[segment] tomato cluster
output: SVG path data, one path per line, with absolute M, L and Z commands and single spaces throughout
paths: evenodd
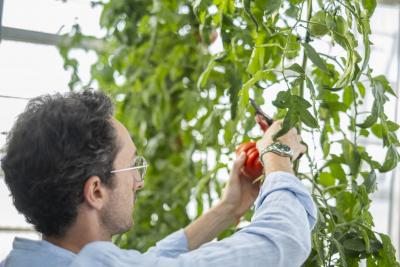
M 263 167 L 259 159 L 259 153 L 256 147 L 256 142 L 252 141 L 248 141 L 250 142 L 243 143 L 237 147 L 236 152 L 238 156 L 242 151 L 246 153 L 247 156 L 246 161 L 242 170 L 242 174 L 248 178 L 248 179 L 253 180 L 261 176 L 263 172 Z

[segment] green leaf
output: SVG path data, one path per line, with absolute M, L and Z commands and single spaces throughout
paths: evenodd
M 334 238 L 332 238 L 332 240 L 339 253 L 340 257 L 339 257 L 343 267 L 348 267 L 346 259 L 346 256 L 342 245 Z
M 308 127 L 313 128 L 318 128 L 319 126 L 317 121 L 308 110 L 302 110 L 301 114 L 300 112 L 300 117 L 301 121 L 307 125 Z
M 371 113 L 365 120 L 363 123 L 359 124 L 356 125 L 360 127 L 361 128 L 368 128 L 370 127 L 377 122 L 377 120 L 381 113 L 382 112 L 380 106 L 379 108 L 380 103 L 379 99 L 375 99 L 373 103 L 373 105 Z
M 382 86 L 384 91 L 387 92 L 396 97 L 396 95 L 386 77 L 382 75 L 375 77 L 374 78 L 375 83 L 379 84 L 379 86 Z
M 368 175 L 366 179 L 365 178 L 363 184 L 365 185 L 367 193 L 372 193 L 376 191 L 377 187 L 376 178 L 376 174 L 374 170 L 372 169 Z
M 311 35 L 319 37 L 326 35 L 329 31 L 328 27 L 326 26 L 327 14 L 325 11 L 321 10 L 317 12 L 311 17 L 309 25 L 310 33 Z
M 312 128 L 318 128 L 318 122 L 311 114 L 307 109 L 311 107 L 311 105 L 308 101 L 303 98 L 296 95 L 291 95 L 289 91 L 280 91 L 275 100 L 272 102 L 276 107 L 284 109 L 288 107 L 288 111 L 284 119 L 284 124 L 281 130 L 276 134 L 275 138 L 279 137 L 286 133 L 292 128 L 301 120 L 303 122 L 308 126 Z
M 343 103 L 349 108 L 355 99 L 356 97 L 353 86 L 349 86 L 345 88 L 344 87 L 343 98 Z
M 361 252 L 365 251 L 365 245 L 362 239 L 358 238 L 353 238 L 351 239 L 347 239 L 343 241 L 343 246 L 344 248 L 349 250 Z
M 301 85 L 304 81 L 304 76 L 301 76 L 299 77 L 294 80 L 290 82 L 290 86 L 292 87 L 292 92 L 297 93 L 295 92 L 296 88 L 300 87 Z
M 330 162 L 329 167 L 331 171 L 331 174 L 336 178 L 342 182 L 346 183 L 346 175 L 341 165 L 337 163 L 331 163 Z
M 256 28 L 257 33 L 258 31 L 258 26 L 259 28 L 257 20 L 253 14 L 251 10 L 251 4 L 252 0 L 243 0 L 244 10 L 246 15 L 251 19 L 254 24 Z
M 358 127 L 362 128 L 366 129 L 364 128 L 368 128 L 370 127 L 374 124 L 375 124 L 378 118 L 377 114 L 372 114 L 368 116 L 363 123 L 359 124 L 357 124 Z
M 296 95 L 290 95 L 290 100 L 291 104 L 290 107 L 294 108 L 301 111 L 309 108 L 311 105 L 308 101 L 303 98 Z
M 283 0 L 255 0 L 256 4 L 261 7 L 264 11 L 264 14 L 268 16 L 269 15 L 270 15 L 279 9 L 281 5 Z
M 213 59 L 211 59 L 206 68 L 200 75 L 198 79 L 197 86 L 200 89 L 206 88 L 205 87 L 207 83 L 208 78 L 213 69 L 215 65 L 215 60 Z
M 365 246 L 365 251 L 368 255 L 371 252 L 370 241 L 367 231 L 365 229 L 361 228 L 360 231 L 362 235 Z
M 239 115 L 236 118 L 236 120 L 243 119 L 244 115 L 246 111 L 246 107 L 248 106 L 249 102 L 249 90 L 244 88 L 242 88 L 239 92 L 239 101 L 237 114 Z
M 319 175 L 319 183 L 324 186 L 327 187 L 335 185 L 335 179 L 331 173 L 325 172 L 321 172 Z
M 384 117 L 384 105 L 388 99 L 389 98 L 385 95 L 385 91 L 389 88 L 382 79 L 376 78 L 375 77 L 372 81 L 372 86 L 373 84 L 372 91 L 374 98 L 374 100 L 373 111 L 374 112 L 379 116 L 377 117 Z
M 307 43 L 302 43 L 303 46 L 308 57 L 317 67 L 323 71 L 328 74 L 330 74 L 325 62 L 324 62 L 316 51 L 312 46 Z
M 341 140 L 342 144 L 343 156 L 345 160 L 346 164 L 348 164 L 350 168 L 351 172 L 351 173 L 354 177 L 358 172 L 360 167 L 361 159 L 360 155 L 357 150 L 353 143 L 352 143 L 347 139 Z
M 334 31 L 335 31 L 340 34 L 345 34 L 348 29 L 346 21 L 342 16 L 336 16 L 334 19 L 334 23 L 333 27 Z
M 341 34 L 335 32 L 332 34 L 334 41 L 344 48 L 347 52 L 347 60 L 345 60 L 345 67 L 343 73 L 338 81 L 336 82 L 334 87 L 343 87 L 348 86 L 354 77 L 358 77 L 355 72 L 359 72 L 359 68 L 357 64 L 355 64 L 359 61 L 359 57 L 355 49 L 356 45 L 357 46 L 355 38 L 351 32 L 347 31 L 345 34 Z
M 366 8 L 367 12 L 367 13 L 370 18 L 374 12 L 377 5 L 377 4 L 376 0 L 362 0 L 362 4 L 365 10 Z
M 400 125 L 392 121 L 388 120 L 389 121 L 386 121 L 387 126 L 389 130 L 390 131 L 394 132 L 398 130 L 400 127 Z
M 193 11 L 194 9 L 195 13 L 198 13 L 207 9 L 207 8 L 210 3 L 209 1 L 198 0 L 194 0 L 190 2 L 192 2 Z
M 300 74 L 304 74 L 305 73 L 304 70 L 299 64 L 295 63 L 293 64 L 289 67 L 287 69 L 294 71 Z
M 290 107 L 290 100 L 291 96 L 289 92 L 287 91 L 280 91 L 277 96 L 275 100 L 271 102 L 273 103 L 272 104 L 278 108 L 280 108 L 282 109 Z
M 230 86 L 228 93 L 229 91 L 229 97 L 231 105 L 231 118 L 233 121 L 236 117 L 237 113 L 237 109 L 239 97 L 239 93 L 240 89 L 242 86 L 242 81 L 241 76 L 239 71 L 235 68 L 234 70 L 228 72 L 227 77 L 228 75 Z
M 253 50 L 247 69 L 246 69 L 248 73 L 253 74 L 255 74 L 258 70 L 262 69 L 264 65 L 265 49 L 264 47 L 255 47 Z
M 395 146 L 394 145 L 390 145 L 388 148 L 388 150 L 383 164 L 379 171 L 383 173 L 383 172 L 387 172 L 395 168 L 396 167 L 399 160 L 399 155 L 397 150 Z
M 273 138 L 275 140 L 281 136 L 282 136 L 287 133 L 290 129 L 294 127 L 299 120 L 298 116 L 297 115 L 293 110 L 289 109 L 283 121 L 282 127 L 281 130 L 276 133 Z
M 399 266 L 399 264 L 396 260 L 396 252 L 392 244 L 391 243 L 390 237 L 386 235 L 381 233 L 379 235 L 382 241 L 383 248 L 382 249 L 382 255 L 384 260 L 383 263 L 385 265 L 379 265 L 382 266 L 388 266 L 392 267 Z
M 336 200 L 337 202 L 336 208 L 338 212 L 338 215 L 342 221 L 346 221 L 348 222 L 353 220 L 354 218 L 354 212 L 356 205 L 358 202 L 356 196 L 350 192 L 344 191 L 346 192 L 342 192 L 338 195 Z
M 297 18 L 300 11 L 300 10 L 297 6 L 291 5 L 285 12 L 286 15 L 293 18 Z
M 265 63 L 265 55 L 266 47 L 259 46 L 262 45 L 265 39 L 265 34 L 261 33 L 259 33 L 256 39 L 255 46 L 253 49 L 248 66 L 247 67 L 246 71 L 251 74 L 255 74 L 258 71 L 262 69 Z
M 381 139 L 383 138 L 383 130 L 384 130 L 382 126 L 382 124 L 377 124 L 379 123 L 375 124 L 371 127 L 371 129 L 372 133 L 376 136 Z
M 254 74 L 252 78 L 246 81 L 242 88 L 244 90 L 249 90 L 253 85 L 262 80 L 267 79 L 273 79 L 275 78 L 274 75 L 271 75 L 271 70 L 259 70 Z
M 365 94 L 366 90 L 364 86 L 361 82 L 357 82 L 357 87 L 362 97 L 365 97 Z
M 370 132 L 366 129 L 360 129 L 359 133 L 361 136 L 368 137 Z
M 306 84 L 308 89 L 309 87 L 310 91 L 310 92 L 313 98 L 315 98 L 315 89 L 313 84 L 310 78 L 306 77 Z
M 323 130 L 320 137 L 320 143 L 322 147 L 323 153 L 324 158 L 326 158 L 328 155 L 330 151 L 330 144 L 329 140 L 328 135 L 327 125 L 325 124 L 323 128 Z

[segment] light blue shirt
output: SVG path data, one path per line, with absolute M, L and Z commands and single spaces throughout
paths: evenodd
M 80 252 L 76 254 L 43 240 L 38 241 L 16 238 L 13 244 L 13 249 L 5 260 L 1 263 L 0 267 L 17 267 L 28 266 L 32 267 L 61 266 L 79 267 L 96 266 L 113 266 L 126 267 L 130 266 L 153 267 L 204 267 L 208 266 L 217 267 L 221 266 L 240 267 L 262 266 L 279 267 L 300 266 L 307 258 L 311 250 L 311 231 L 316 221 L 316 208 L 308 191 L 296 177 L 288 173 L 280 172 L 274 172 L 268 176 L 261 189 L 260 195 L 256 201 L 255 211 L 251 223 L 231 236 L 220 241 L 209 242 L 195 250 L 189 251 L 187 239 L 183 230 L 178 231 L 163 239 L 145 253 L 141 253 L 137 251 L 121 249 L 110 242 L 98 241 L 86 245 Z

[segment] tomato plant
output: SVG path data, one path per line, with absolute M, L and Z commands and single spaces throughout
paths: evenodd
M 399 160 L 397 131 L 399 126 L 391 120 L 385 112 L 385 103 L 395 95 L 387 79 L 372 70 L 369 61 L 371 47 L 370 36 L 370 19 L 376 7 L 376 0 L 242 0 L 163 0 L 151 1 L 135 0 L 101 1 L 93 2 L 102 8 L 100 24 L 105 30 L 104 46 L 97 51 L 98 59 L 91 67 L 92 79 L 90 84 L 82 84 L 77 72 L 79 61 L 70 56 L 71 44 L 60 48 L 67 68 L 71 68 L 73 74 L 70 85 L 72 89 L 94 85 L 111 94 L 116 100 L 116 115 L 129 129 L 138 148 L 150 161 L 148 181 L 138 197 L 134 229 L 115 240 L 119 245 L 144 250 L 166 235 L 184 226 L 210 206 L 220 193 L 223 185 L 221 174 L 226 173 L 234 157 L 233 152 L 238 144 L 249 141 L 254 122 L 253 116 L 247 112 L 250 94 L 260 104 L 269 101 L 276 109 L 275 119 L 283 119 L 283 126 L 280 136 L 295 126 L 303 134 L 310 134 L 313 145 L 301 160 L 309 170 L 300 171 L 295 163 L 297 176 L 311 185 L 311 190 L 319 210 L 319 219 L 312 238 L 313 251 L 304 266 L 357 266 L 365 259 L 368 266 L 398 266 L 389 236 L 374 231 L 372 216 L 369 211 L 371 201 L 370 196 L 376 189 L 376 174 L 390 171 L 397 166 Z M 360 138 L 374 135 L 380 141 L 386 156 L 383 161 L 368 153 Z M 214 32 L 219 32 L 219 52 L 209 48 Z M 85 39 L 77 25 L 71 33 L 77 43 Z M 373 95 L 373 102 L 364 112 L 359 109 L 368 95 Z M 248 164 L 257 164 L 254 148 L 248 158 Z M 237 228 L 231 228 L 219 237 L 229 236 Z M 331 44 L 335 49 L 328 53 L 322 49 Z M 257 174 L 247 169 L 249 175 Z

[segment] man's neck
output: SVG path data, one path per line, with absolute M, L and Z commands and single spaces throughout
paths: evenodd
M 95 222 L 91 222 L 84 220 L 80 220 L 78 219 L 66 232 L 62 237 L 48 236 L 43 236 L 43 239 L 55 245 L 76 253 L 77 253 L 86 245 L 92 242 L 99 241 L 111 241 L 111 235 L 102 229 L 105 229 L 99 223 Z

